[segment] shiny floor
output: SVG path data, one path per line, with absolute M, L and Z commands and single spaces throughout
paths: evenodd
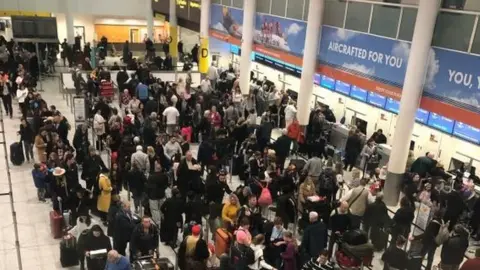
M 50 203 L 43 203 L 38 201 L 36 192 L 31 175 L 32 163 L 25 163 L 20 166 L 10 166 L 10 174 L 14 204 L 18 226 L 19 241 L 22 269 L 39 269 L 46 270 L 61 269 L 59 261 L 59 241 L 52 239 L 50 232 L 48 214 L 51 209 Z M 0 211 L 2 215 L 0 222 L 0 270 L 11 270 L 20 269 L 16 250 L 14 229 L 11 206 L 9 196 L 0 196 Z M 45 90 L 42 94 L 48 104 L 56 105 L 58 110 L 69 119 L 72 124 L 74 120 L 73 115 L 59 91 L 58 79 L 54 78 L 43 82 L 43 89 Z M 7 149 L 12 142 L 20 140 L 17 134 L 19 128 L 19 112 L 15 110 L 13 119 L 4 118 L 4 128 Z M 0 159 L 0 194 L 9 192 L 7 163 L 9 159 L 4 147 L 0 146 L 0 156 L 5 157 Z M 174 252 L 168 247 L 162 246 L 160 250 L 161 257 L 168 257 L 175 263 Z M 382 269 L 383 265 L 380 259 L 382 253 L 377 253 L 375 257 L 373 269 Z M 238 177 L 233 177 L 232 187 L 236 187 L 239 183 Z M 438 262 L 440 249 L 438 249 L 436 262 Z M 69 135 L 71 140 L 73 136 L 72 130 Z M 196 145 L 192 148 L 196 151 Z M 77 266 L 70 269 L 78 269 Z M 277 137 L 279 132 L 276 132 Z

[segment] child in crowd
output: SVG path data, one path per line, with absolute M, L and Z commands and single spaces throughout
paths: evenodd
M 32 175 L 35 186 L 37 188 L 37 192 L 38 200 L 44 202 L 45 202 L 46 184 L 47 170 L 45 165 L 39 163 L 35 163 L 32 171 Z

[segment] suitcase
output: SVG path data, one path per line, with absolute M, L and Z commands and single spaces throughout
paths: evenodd
M 10 145 L 10 161 L 11 161 L 13 165 L 19 166 L 22 165 L 25 159 L 23 151 L 23 148 L 21 143 L 15 142 Z
M 154 259 L 153 257 L 149 256 L 145 257 L 142 257 L 134 263 L 134 269 L 137 270 L 155 270 L 159 269 L 164 270 L 174 270 L 175 267 L 168 258 L 158 258 Z
M 77 251 L 76 241 L 75 237 L 71 235 L 68 235 L 64 237 L 60 243 L 60 259 L 61 265 L 63 268 L 68 267 L 75 266 L 79 264 L 78 256 Z
M 290 162 L 290 164 L 294 164 L 295 165 L 298 172 L 302 171 L 306 164 L 306 161 L 302 159 L 292 159 Z
M 63 236 L 63 231 L 64 221 L 62 213 L 62 204 L 59 200 L 59 205 L 60 211 L 53 210 L 49 212 L 50 221 L 50 225 L 52 237 L 55 239 L 59 239 Z
M 231 233 L 229 233 L 226 229 L 222 228 L 218 228 L 216 231 L 215 236 L 215 252 L 217 256 L 218 257 L 219 257 L 223 254 L 228 254 L 232 237 Z

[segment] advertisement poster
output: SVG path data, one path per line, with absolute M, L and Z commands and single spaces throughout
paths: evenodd
M 218 5 L 212 5 L 211 10 L 211 14 L 210 27 L 213 31 L 213 36 L 222 39 L 226 36 L 230 36 L 235 38 L 241 41 L 242 33 L 243 11 L 238 9 L 230 8 Z M 216 31 L 221 35 L 214 35 Z
M 262 14 L 257 14 L 256 21 L 254 38 L 254 42 L 267 48 L 270 48 L 276 50 L 280 50 L 293 55 L 300 56 L 303 54 L 306 34 L 306 23 Z

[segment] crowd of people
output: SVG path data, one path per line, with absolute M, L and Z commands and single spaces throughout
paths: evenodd
M 441 246 L 441 269 L 459 269 L 469 242 L 469 228 L 478 229 L 479 203 L 472 187 L 456 179 L 452 192 L 445 193 L 442 175 L 424 156 L 410 163 L 399 208 L 391 219 L 383 199 L 382 192 L 386 177 L 386 168 L 379 168 L 375 145 L 387 141 L 380 129 L 364 144 L 360 131 L 353 127 L 346 146 L 344 162 L 335 161 L 325 149 L 331 135 L 328 126 L 337 120 L 328 106 L 318 104 L 312 111 L 308 126 L 303 129 L 297 121 L 295 100 L 282 90 L 278 90 L 266 79 L 253 79 L 249 96 L 242 95 L 237 78 L 229 79 L 235 72 L 232 66 L 223 72 L 212 66 L 197 89 L 191 88 L 191 78 L 174 82 L 165 82 L 154 79 L 147 65 L 140 64 L 130 77 L 125 69 L 117 73 L 118 91 L 104 82 L 112 82 L 110 71 L 103 66 L 89 73 L 86 82 L 78 69 L 71 73 L 78 94 L 85 95 L 90 123 L 73 127 L 56 107 L 47 103 L 29 82 L 29 72 L 17 63 L 15 71 L 3 65 L 2 84 L 3 94 L 17 99 L 21 110 L 21 125 L 19 131 L 27 162 L 34 162 L 32 174 L 40 202 L 51 201 L 53 210 L 64 215 L 69 234 L 76 239 L 76 257 L 82 268 L 95 269 L 129 269 L 130 262 L 141 260 L 144 256 L 161 257 L 160 242 L 177 249 L 180 269 L 281 269 L 290 270 L 333 269 L 339 265 L 357 266 L 371 263 L 374 251 L 384 251 L 382 258 L 386 269 L 416 269 L 412 254 L 404 251 L 408 241 L 422 244 L 418 254 L 421 262 L 427 256 L 427 269 L 432 269 L 434 251 Z M 410 231 L 417 203 L 428 204 L 434 213 L 423 234 L 411 236 Z M 283 133 L 272 142 L 272 131 L 279 127 Z M 11 102 L 3 103 L 8 114 L 14 115 Z M 104 249 L 108 254 L 107 258 L 95 255 L 95 251 Z M 232 176 L 238 176 L 241 185 L 232 185 Z M 193 143 L 198 144 L 197 157 L 191 149 Z M 344 171 L 353 167 L 351 181 Z M 110 155 L 106 165 L 101 153 Z M 74 132 L 73 140 L 69 140 L 69 132 Z M 478 259 L 469 264 L 478 267 Z M 94 133 L 93 140 L 89 139 L 89 131 Z M 221 243 L 228 242 L 227 249 Z

